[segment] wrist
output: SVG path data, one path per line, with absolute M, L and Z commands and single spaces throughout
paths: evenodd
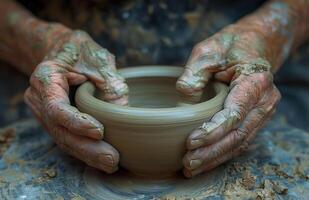
M 303 41 L 307 39 L 308 35 L 308 25 L 306 24 L 308 20 L 308 14 L 304 14 L 309 4 L 302 1 L 297 0 L 292 2 L 288 0 L 277 0 L 275 1 L 271 1 L 267 3 L 262 7 L 254 13 L 244 18 L 237 23 L 260 34 L 264 41 L 265 49 L 265 59 L 272 65 L 271 71 L 274 73 L 279 69 L 281 65 L 291 52 L 297 48 Z
M 73 32 L 71 29 L 59 23 L 45 23 L 36 29 L 41 32 L 41 33 L 37 35 L 37 40 L 41 43 L 42 49 L 42 54 L 39 58 L 40 61 L 43 60 L 46 55 L 50 54 L 51 51 L 57 48 L 62 45 L 66 42 Z
M 46 55 L 57 42 L 58 44 L 63 36 L 72 31 L 68 28 L 58 23 L 48 23 L 35 17 L 21 6 L 13 1 L 8 0 L 0 1 L 0 12 L 4 14 L 0 18 L 0 42 L 3 47 L 3 51 L 0 52 L 0 58 L 9 63 L 25 74 L 30 75 L 37 65 L 43 60 Z
M 17 34 L 20 38 L 17 43 L 17 48 L 20 49 L 21 57 L 24 61 L 31 73 L 35 68 L 54 47 L 65 39 L 67 35 L 73 32 L 68 28 L 58 23 L 48 23 L 40 20 L 36 18 L 32 18 L 24 22 L 24 25 L 19 26 L 21 29 L 19 33 L 17 29 Z M 30 56 L 27 52 L 31 52 Z

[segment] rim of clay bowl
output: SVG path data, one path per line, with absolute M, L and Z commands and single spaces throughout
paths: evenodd
M 110 103 L 97 99 L 94 95 L 96 88 L 91 82 L 86 82 L 79 87 L 76 93 L 75 100 L 78 108 L 82 111 L 92 115 L 98 119 L 104 118 L 104 120 L 113 121 L 117 123 L 121 123 L 139 125 L 170 125 L 183 122 L 192 122 L 206 118 L 220 107 L 221 108 L 227 94 L 228 88 L 225 84 L 218 82 L 212 82 L 216 95 L 207 101 L 196 104 L 182 107 L 160 108 L 143 108 L 123 106 Z M 128 68 L 117 70 L 124 78 L 153 77 L 165 77 L 178 78 L 185 68 L 173 66 L 154 66 L 150 65 L 148 66 L 128 67 Z

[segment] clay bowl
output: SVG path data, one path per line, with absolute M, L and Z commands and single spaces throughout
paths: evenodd
M 78 109 L 93 116 L 98 120 L 104 124 L 105 130 L 104 140 L 114 146 L 120 153 L 120 165 L 124 168 L 136 174 L 147 176 L 168 176 L 176 172 L 182 168 L 182 159 L 185 152 L 185 141 L 190 132 L 199 126 L 205 121 L 210 119 L 214 114 L 221 109 L 228 90 L 227 86 L 218 82 L 210 83 L 205 89 L 201 102 L 197 104 L 180 107 L 176 107 L 180 101 L 180 96 L 175 88 L 176 79 L 183 73 L 183 68 L 168 66 L 144 66 L 142 67 L 132 67 L 119 70 L 120 74 L 125 78 L 130 90 L 129 95 L 129 102 L 130 106 L 121 106 L 105 102 L 100 98 L 101 94 L 90 82 L 86 82 L 78 88 L 75 99 Z

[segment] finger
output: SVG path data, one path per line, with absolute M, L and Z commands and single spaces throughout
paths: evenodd
M 267 123 L 268 122 L 270 121 L 276 111 L 276 108 L 274 108 L 261 123 L 260 128 L 263 128 Z M 247 138 L 246 137 L 246 142 L 249 143 L 254 139 L 257 133 L 258 132 L 250 132 Z
M 245 142 L 249 135 L 253 133 L 258 128 L 260 128 L 262 124 L 270 113 L 271 115 L 273 111 L 277 102 L 269 101 L 270 97 L 268 96 L 264 99 L 267 104 L 264 104 L 259 107 L 255 108 L 249 112 L 246 118 L 242 124 L 239 128 L 233 131 L 228 134 L 218 142 L 211 145 L 207 147 L 201 148 L 187 153 L 184 159 L 184 166 L 187 168 L 192 170 L 197 168 L 204 163 L 204 165 L 212 160 L 217 158 L 227 153 L 232 151 L 238 147 Z
M 31 88 L 28 88 L 25 93 L 25 100 L 31 108 L 33 112 L 36 117 L 47 130 L 50 130 L 50 134 L 55 138 L 56 142 L 60 144 L 61 148 L 65 151 L 79 159 L 85 161 L 89 165 L 104 171 L 111 173 L 117 170 L 117 165 L 119 158 L 119 156 L 116 150 L 108 144 L 103 141 L 99 141 L 99 142 L 78 136 L 75 136 L 64 128 L 58 128 L 57 125 L 50 124 L 49 123 L 51 122 L 44 122 L 41 115 L 41 111 L 37 107 L 37 98 L 32 98 L 36 96 L 31 92 Z M 46 124 L 50 125 L 48 126 Z
M 67 75 L 68 84 L 71 86 L 75 85 L 79 85 L 83 83 L 87 80 L 87 79 L 88 78 L 83 75 L 78 74 L 74 72 L 68 72 Z
M 211 76 L 210 71 L 207 70 L 207 68 L 212 68 L 216 66 L 220 67 L 225 64 L 225 60 L 222 54 L 223 54 L 221 48 L 217 43 L 217 42 L 213 40 L 209 40 L 208 43 L 202 43 L 194 47 L 188 62 L 185 67 L 184 73 L 182 75 L 178 80 L 176 84 L 176 88 L 181 92 L 187 95 L 191 96 L 195 96 L 200 95 L 202 90 L 208 81 Z
M 219 156 L 219 157 L 214 158 L 207 163 L 203 164 L 199 167 L 195 169 L 183 168 L 183 172 L 186 177 L 190 178 L 199 174 L 205 172 L 209 171 L 231 159 L 238 156 L 246 150 L 250 141 L 254 138 L 257 133 L 266 123 L 271 117 L 272 115 L 275 111 L 275 109 L 273 109 L 266 118 L 263 119 L 258 126 L 253 129 L 249 134 L 244 144 L 239 147 Z
M 39 101 L 35 101 L 35 99 L 33 97 L 35 96 L 32 92 L 30 87 L 26 89 L 24 96 L 24 100 L 27 105 L 28 105 L 35 116 L 35 117 L 40 119 L 41 121 L 42 116 L 41 114 L 41 110 L 38 106 L 40 105 L 40 102 Z
M 109 69 L 102 68 L 98 70 L 102 79 L 89 78 L 93 82 L 94 82 L 97 87 L 103 91 L 103 97 L 106 101 L 120 105 L 127 105 L 128 103 L 128 92 L 129 90 L 127 85 L 122 77 L 115 71 L 109 71 Z
M 48 128 L 45 122 L 44 123 L 45 117 L 44 119 L 42 113 L 41 103 L 38 97 L 36 96 L 31 87 L 30 87 L 26 90 L 24 98 L 25 102 L 30 108 L 34 116 L 40 123 L 44 128 L 46 130 L 48 130 Z
M 124 105 L 128 104 L 128 87 L 125 82 L 124 78 L 123 78 L 117 73 L 115 65 L 115 59 L 113 55 L 108 51 L 92 41 L 86 41 L 81 44 L 81 52 L 82 54 L 81 59 L 76 65 L 76 69 L 87 76 L 97 87 L 103 91 L 103 98 L 108 101 L 114 103 Z
M 187 95 L 192 96 L 196 96 L 201 94 L 201 91 L 207 83 L 210 77 L 210 74 L 216 72 L 223 71 L 236 64 L 231 60 L 226 60 L 226 52 L 228 51 L 230 43 L 235 36 L 232 34 L 216 34 L 208 39 L 198 44 L 194 47 L 192 51 L 189 59 L 185 67 L 185 70 L 183 74 L 178 80 L 176 86 L 179 91 Z
M 202 173 L 205 172 L 209 171 L 216 167 L 233 158 L 237 156 L 241 153 L 239 149 L 236 150 L 223 155 L 206 165 L 193 170 L 186 168 L 183 169 L 183 174 L 186 176 L 184 177 L 190 178 Z
M 215 80 L 229 84 L 232 80 L 234 76 L 235 72 L 235 68 L 237 67 L 233 66 L 229 68 L 224 71 L 219 72 L 215 74 L 214 79 L 215 77 Z
M 89 138 L 76 135 L 70 132 L 66 129 L 62 127 L 55 127 L 49 130 L 50 134 L 54 137 L 55 141 L 59 146 L 62 149 L 71 155 L 83 161 L 89 165 L 96 168 L 104 171 L 108 173 L 112 173 L 118 169 L 119 155 L 118 153 L 112 146 L 101 140 L 97 141 L 98 140 L 93 140 Z
M 74 133 L 80 135 L 100 140 L 101 139 L 103 139 L 104 128 L 103 125 L 94 118 L 91 116 L 87 114 L 79 112 L 77 108 L 74 107 L 69 105 L 69 104 L 56 101 L 49 101 L 46 105 L 45 109 L 49 119 L 53 121 L 57 124 L 65 127 L 70 130 L 69 131 Z
M 49 121 L 65 127 L 75 134 L 83 135 L 95 139 L 102 139 L 104 130 L 102 124 L 92 117 L 86 114 L 80 112 L 74 107 L 69 104 L 69 100 L 68 96 L 69 88 L 67 77 L 67 71 L 61 68 L 57 67 L 56 63 L 52 61 L 46 61 L 38 66 L 36 70 L 31 77 L 30 82 L 31 87 L 36 94 L 36 96 L 40 97 L 42 106 L 42 111 Z
M 269 76 L 262 73 L 257 74 L 248 75 L 240 75 L 232 84 L 232 88 L 228 96 L 225 101 L 223 110 L 215 114 L 209 122 L 205 122 L 201 127 L 197 129 L 188 137 L 187 144 L 187 148 L 192 150 L 200 147 L 215 143 L 221 139 L 241 122 L 243 121 L 249 110 L 253 108 L 261 98 L 262 94 L 268 93 L 264 91 L 269 91 L 269 87 L 272 85 L 271 78 L 266 78 Z

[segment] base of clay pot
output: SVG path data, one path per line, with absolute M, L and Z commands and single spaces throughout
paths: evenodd
M 90 167 L 87 167 L 83 176 L 83 180 L 87 188 L 87 191 L 92 194 L 92 199 L 101 199 L 105 200 L 116 199 L 120 200 L 125 199 L 135 199 L 139 200 L 150 199 L 203 199 L 207 196 L 207 192 L 213 192 L 214 185 L 224 185 L 224 177 L 226 174 L 222 173 L 222 170 L 213 170 L 212 172 L 198 176 L 192 179 L 187 179 L 180 173 L 172 177 L 160 178 L 153 178 L 151 179 L 137 176 L 125 170 L 121 169 L 114 174 L 109 175 L 101 172 Z
M 128 171 L 124 169 L 123 171 L 126 171 L 133 176 L 145 179 L 149 179 L 154 180 L 152 179 L 157 179 L 161 180 L 162 179 L 166 179 L 173 178 L 178 176 L 180 172 L 168 173 L 163 173 L 149 174 L 149 173 L 147 174 L 139 173 Z

